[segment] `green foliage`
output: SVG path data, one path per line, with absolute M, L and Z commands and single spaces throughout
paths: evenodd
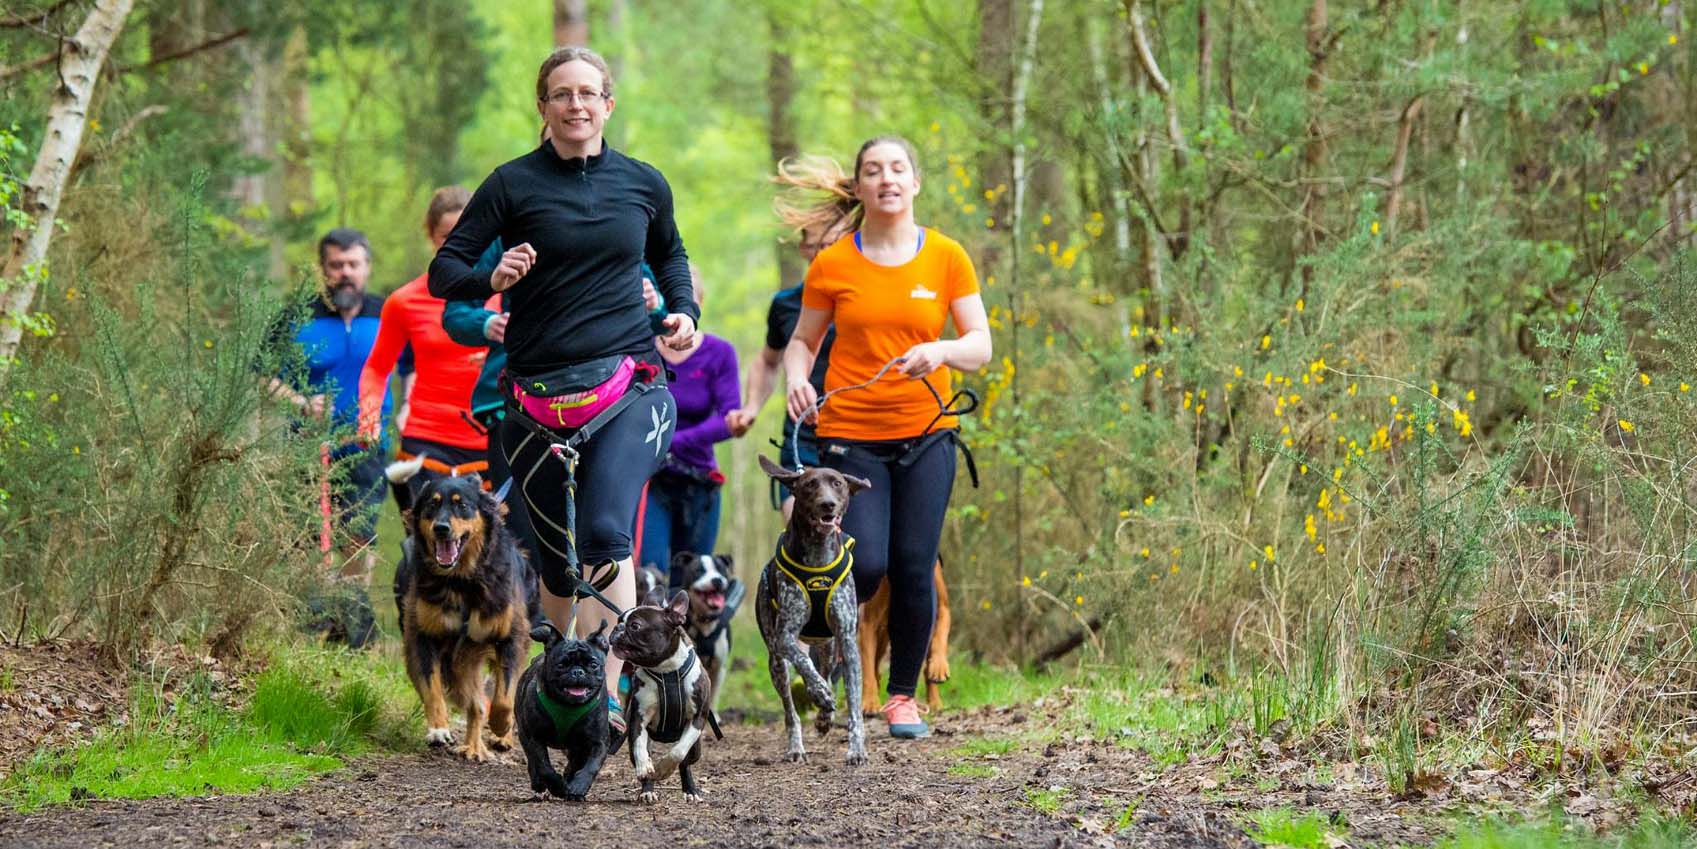
M 286 789 L 364 752 L 373 740 L 395 740 L 399 730 L 415 741 L 422 733 L 410 716 L 417 706 L 409 687 L 393 687 L 389 659 L 351 653 L 298 649 L 281 654 L 257 680 L 246 705 L 234 704 L 231 693 L 202 672 L 154 674 L 133 684 L 129 724 L 102 730 L 93 739 L 72 748 L 39 751 L 0 785 L 0 797 L 20 810 L 97 798 L 139 798 Z
M 1025 803 L 1038 812 L 1047 816 L 1055 816 L 1070 794 L 1070 789 L 1063 787 L 1050 787 L 1044 788 L 1029 786 L 1024 788 Z
M 1642 817 L 1633 827 L 1610 836 L 1597 836 L 1557 820 L 1533 824 L 1514 824 L 1491 822 L 1463 829 L 1461 833 L 1437 844 L 1438 849 L 1673 849 L 1691 846 L 1697 837 L 1689 821 L 1653 815 Z
M 1303 849 L 1326 849 L 1337 844 L 1332 842 L 1332 838 L 1343 837 L 1347 834 L 1334 826 L 1322 813 L 1299 813 L 1289 808 L 1267 808 L 1256 811 L 1250 815 L 1251 824 L 1249 830 L 1250 836 L 1262 845 Z

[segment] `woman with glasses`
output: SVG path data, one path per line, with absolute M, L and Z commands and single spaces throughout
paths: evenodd
M 672 192 L 660 172 L 607 146 L 603 127 L 614 110 L 613 81 L 603 57 L 585 48 L 567 46 L 551 53 L 538 70 L 536 97 L 550 137 L 535 150 L 496 169 L 474 193 L 458 225 L 431 263 L 430 291 L 438 297 L 463 300 L 509 291 L 507 412 L 498 434 L 537 535 L 543 584 L 543 611 L 553 623 L 570 623 L 580 586 L 571 569 L 573 545 L 584 581 L 614 604 L 627 609 L 636 602 L 631 562 L 633 526 L 644 481 L 657 470 L 672 441 L 676 412 L 643 303 L 640 266 L 646 259 L 669 308 L 659 343 L 680 351 L 693 346 L 699 312 L 694 302 L 687 257 L 674 220 Z M 592 601 L 577 611 L 578 634 L 586 636 L 615 617 L 604 605 Z M 473 270 L 481 251 L 498 237 L 507 248 L 493 271 Z M 606 658 L 608 693 L 616 693 L 623 662 Z M 624 718 L 611 695 L 613 732 L 623 735 Z M 575 524 L 568 513 L 567 482 L 575 482 Z M 585 433 L 593 435 L 568 449 L 559 448 Z
M 900 137 L 880 136 L 862 144 L 851 175 L 813 162 L 780 169 L 779 181 L 823 198 L 811 204 L 780 203 L 779 210 L 791 227 L 826 230 L 846 215 L 855 231 L 820 251 L 810 266 L 803 285 L 801 312 L 784 354 L 788 413 L 798 421 L 813 419 L 820 397 L 808 377 L 827 327 L 835 325 L 835 340 L 825 381 L 828 399 L 815 415 L 822 464 L 869 481 L 872 487 L 851 499 L 840 527 L 856 540 L 853 570 L 857 598 L 870 599 L 886 575 L 890 583 L 888 701 L 882 710 L 892 738 L 917 738 L 930 733 L 913 698 L 936 614 L 933 572 L 955 474 L 956 420 L 941 407 L 951 397 L 950 370 L 974 371 L 991 357 L 991 338 L 972 260 L 958 242 L 915 222 L 913 203 L 921 184 L 913 145 Z M 941 339 L 945 324 L 952 319 L 959 338 Z

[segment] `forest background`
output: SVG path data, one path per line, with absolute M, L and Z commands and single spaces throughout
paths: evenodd
M 296 436 L 255 386 L 253 368 L 276 362 L 264 331 L 287 293 L 312 285 L 315 238 L 332 225 L 364 228 L 375 244 L 374 290 L 393 289 L 427 267 L 422 210 L 435 186 L 476 183 L 535 142 L 534 68 L 554 43 L 588 43 L 609 56 L 617 79 L 610 142 L 667 174 L 685 241 L 708 286 L 703 328 L 756 355 L 769 294 L 803 272 L 770 207 L 774 162 L 804 152 L 850 160 L 861 139 L 895 131 L 920 148 L 920 220 L 962 240 L 977 260 L 995 335 L 995 363 L 963 379 L 985 402 L 964 424 L 983 482 L 958 485 L 944 539 L 959 651 L 991 663 L 1031 664 L 1070 651 L 1068 662 L 1155 670 L 1177 682 L 1239 682 L 1256 692 L 1256 723 L 1344 728 L 1412 779 L 1431 724 L 1587 753 L 1682 739 L 1697 703 L 1693 455 L 1697 434 L 1697 271 L 1685 258 L 1696 222 L 1697 64 L 1683 2 L 1320 0 L 778 2 L 256 3 L 243 0 L 13 0 L 0 7 L 0 206 L 6 209 L 5 315 L 0 385 L 0 631 L 10 639 L 93 637 L 117 660 L 164 641 L 231 653 L 285 631 L 315 583 L 317 442 Z M 754 462 L 781 416 L 772 403 L 753 434 L 720 450 L 730 477 L 723 546 L 747 569 L 764 560 L 777 523 Z M 56 209 L 31 179 L 51 115 L 85 122 Z M 122 24 L 87 87 L 66 73 L 98 17 Z M 46 263 L 27 257 L 32 236 L 52 233 Z M 91 87 L 84 115 L 65 115 L 63 100 Z

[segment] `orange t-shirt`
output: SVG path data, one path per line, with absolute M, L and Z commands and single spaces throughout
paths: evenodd
M 804 281 L 802 305 L 829 312 L 837 331 L 824 386 L 828 391 L 869 381 L 893 358 L 901 356 L 916 344 L 940 340 L 953 301 L 980 292 L 972 260 L 959 243 L 929 228 L 921 228 L 923 241 L 915 257 L 901 266 L 881 266 L 863 256 L 854 237 L 843 238 L 821 252 L 812 263 Z M 873 441 L 918 437 L 938 413 L 937 401 L 920 381 L 907 378 L 896 366 L 874 385 L 833 395 L 819 413 L 817 432 L 820 437 Z M 945 402 L 951 397 L 951 370 L 942 367 L 925 378 Z M 938 419 L 936 428 L 956 427 L 955 417 Z
M 417 375 L 409 402 L 410 412 L 402 436 L 473 450 L 484 450 L 488 438 L 468 422 L 471 396 L 489 350 L 463 346 L 451 340 L 441 324 L 446 301 L 430 296 L 424 274 L 391 293 L 384 301 L 377 336 L 360 378 L 361 431 L 375 436 L 383 394 L 401 351 L 411 344 Z

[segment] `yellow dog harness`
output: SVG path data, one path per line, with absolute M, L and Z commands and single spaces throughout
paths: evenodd
M 844 535 L 838 555 L 831 563 L 816 567 L 805 566 L 788 554 L 781 536 L 773 561 L 779 572 L 791 580 L 807 594 L 810 607 L 809 617 L 800 634 L 802 639 L 810 643 L 823 641 L 834 637 L 827 614 L 834 594 L 852 570 L 854 538 Z M 775 595 L 771 600 L 774 610 L 779 606 Z

